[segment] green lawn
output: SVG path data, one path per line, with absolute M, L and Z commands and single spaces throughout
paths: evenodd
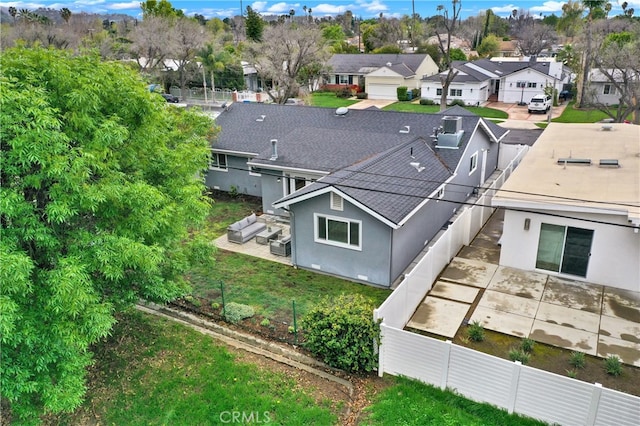
M 272 320 L 293 323 L 293 301 L 295 300 L 298 321 L 321 298 L 327 296 L 334 297 L 342 293 L 359 293 L 371 299 L 379 306 L 390 294 L 390 290 L 360 284 L 330 276 L 300 269 L 295 269 L 290 266 L 241 254 L 219 250 L 216 255 L 215 269 L 196 268 L 190 272 L 189 279 L 194 289 L 193 295 L 204 298 L 209 302 L 222 303 L 220 283 L 224 283 L 224 292 L 225 302 L 236 302 L 253 306 L 257 314 Z M 207 232 L 213 239 L 225 234 L 228 225 L 261 208 L 253 198 L 238 198 L 234 200 L 219 200 L 214 202 L 209 216 Z
M 313 106 L 332 108 L 346 107 L 358 102 L 358 100 L 350 99 L 338 98 L 335 93 L 329 92 L 314 92 L 311 96 L 311 102 Z
M 384 110 L 406 112 L 425 113 L 434 114 L 440 111 L 440 105 L 420 105 L 419 103 L 407 102 L 396 102 L 382 109 Z M 464 108 L 476 114 L 485 118 L 506 119 L 508 118 L 508 114 L 503 111 L 491 108 L 481 107 L 470 107 L 468 106 Z
M 553 119 L 552 122 L 567 123 L 594 123 L 610 117 L 604 113 L 595 109 L 578 109 L 574 108 L 575 102 L 571 101 L 566 107 L 561 116 Z
M 342 407 L 329 400 L 314 401 L 311 385 L 298 383 L 294 378 L 240 360 L 213 339 L 181 325 L 160 318 L 134 311 L 121 315 L 110 337 L 95 347 L 96 363 L 89 373 L 91 378 L 86 402 L 75 414 L 48 420 L 50 424 L 160 425 L 207 425 L 228 423 L 232 412 L 245 412 L 248 417 L 253 412 L 254 423 L 289 425 L 335 425 Z
M 475 426 L 498 425 L 523 426 L 544 425 L 545 423 L 515 415 L 510 414 L 491 405 L 477 403 L 459 396 L 449 391 L 444 391 L 422 383 L 398 377 L 394 386 L 389 387 L 379 394 L 372 405 L 366 409 L 367 414 L 360 424 L 364 426 L 427 425 L 456 425 Z

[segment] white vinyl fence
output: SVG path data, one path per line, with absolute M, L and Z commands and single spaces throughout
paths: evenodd
M 597 425 L 610 426 L 640 426 L 640 398 L 606 388 L 522 365 L 456 345 L 389 326 L 383 323 L 381 327 L 382 343 L 379 348 L 379 375 L 385 373 L 409 377 L 443 389 L 447 388 L 475 401 L 488 403 L 506 410 L 542 420 L 546 422 L 569 426 Z
M 388 374 L 406 376 L 444 389 L 449 388 L 472 400 L 489 403 L 501 408 L 548 422 L 571 426 L 593 425 L 640 426 L 640 398 L 587 383 L 528 367 L 453 344 L 402 330 L 441 272 L 462 247 L 469 244 L 492 214 L 491 198 L 518 165 L 529 147 L 502 145 L 500 163 L 503 172 L 489 185 L 482 189 L 476 204 L 462 211 L 448 228 L 431 244 L 427 253 L 379 308 L 374 311 L 374 319 L 381 320 L 381 343 L 379 347 L 379 375 Z
M 474 206 L 462 209 L 453 222 L 435 241 L 431 243 L 426 254 L 417 264 L 379 308 L 374 311 L 374 319 L 383 319 L 386 325 L 403 329 L 441 272 L 455 256 L 464 245 L 468 245 L 482 228 L 494 211 L 490 206 L 492 196 L 503 184 L 528 151 L 528 147 L 521 145 L 502 145 L 500 163 L 507 163 L 502 172 L 488 185 L 482 188 Z

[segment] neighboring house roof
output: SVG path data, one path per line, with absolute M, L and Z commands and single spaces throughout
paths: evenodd
M 453 81 L 461 83 L 468 82 L 479 82 L 491 79 L 498 79 L 526 69 L 531 69 L 546 75 L 551 75 L 550 66 L 548 61 L 543 62 L 515 61 L 495 61 L 487 59 L 481 59 L 474 61 L 454 61 L 452 64 L 455 69 L 460 71 Z M 440 81 L 440 74 L 422 78 L 422 81 Z M 439 74 L 447 73 L 448 71 Z
M 640 225 L 640 136 L 640 126 L 628 124 L 608 124 L 605 131 L 602 124 L 573 124 L 551 123 L 538 139 L 520 165 L 493 198 L 493 205 L 515 208 L 553 210 L 562 212 L 611 214 L 624 216 L 635 225 Z M 562 158 L 589 159 L 593 162 L 589 165 L 558 162 Z M 617 159 L 620 167 L 598 166 L 602 159 Z
M 414 75 L 420 66 L 425 60 L 428 54 L 334 54 L 331 58 L 328 63 L 333 74 L 365 75 L 377 69 L 391 64 L 391 67 L 399 65 L 403 65 L 405 70 L 401 72 L 392 67 L 393 70 L 404 76 Z M 406 70 L 410 70 L 411 74 L 407 74 Z
M 640 80 L 640 74 L 632 70 L 627 71 L 626 74 L 623 70 L 617 69 L 607 69 L 606 72 L 610 73 L 614 78 L 615 82 L 623 82 L 625 76 L 633 80 Z M 591 69 L 589 75 L 589 81 L 593 83 L 609 83 L 612 81 L 599 69 Z

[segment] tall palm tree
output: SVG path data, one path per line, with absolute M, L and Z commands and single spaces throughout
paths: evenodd
M 13 18 L 14 24 L 16 20 L 17 10 L 15 7 L 12 6 L 8 8 L 8 11 L 9 15 Z

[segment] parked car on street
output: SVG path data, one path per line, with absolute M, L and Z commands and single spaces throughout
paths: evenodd
M 551 96 L 543 94 L 539 94 L 534 96 L 531 100 L 528 105 L 528 112 L 531 113 L 536 112 L 540 112 L 545 113 L 549 111 L 552 105 L 552 100 Z
M 167 102 L 172 103 L 179 103 L 179 99 L 178 97 L 171 94 L 163 93 L 162 95 Z

